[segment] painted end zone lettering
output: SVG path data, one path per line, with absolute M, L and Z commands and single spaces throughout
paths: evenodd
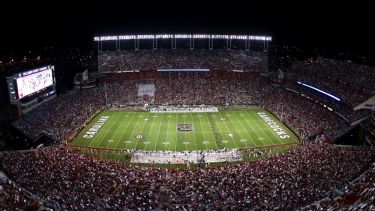
M 283 139 L 291 137 L 285 132 L 283 128 L 278 125 L 274 120 L 265 113 L 263 112 L 258 112 L 257 114 L 261 117 L 266 124 L 274 131 L 276 135 Z
M 101 116 L 91 127 L 91 128 L 87 130 L 89 131 L 85 131 L 87 132 L 83 135 L 84 138 L 89 139 L 93 138 L 99 131 L 100 129 L 109 118 L 111 116 Z

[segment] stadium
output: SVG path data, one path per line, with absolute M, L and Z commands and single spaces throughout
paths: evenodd
M 3 83 L 1 99 L 7 102 L 9 118 L 0 133 L 0 209 L 6 210 L 277 210 L 375 210 L 375 162 L 375 69 L 370 59 L 366 62 L 353 55 L 326 56 L 275 44 L 273 34 L 227 33 L 119 33 L 111 35 L 93 35 L 84 50 L 75 48 L 42 48 L 20 57 L 3 54 L 0 64 Z

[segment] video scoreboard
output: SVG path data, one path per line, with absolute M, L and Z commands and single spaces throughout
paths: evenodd
M 40 68 L 34 69 L 19 73 L 7 78 L 9 92 L 10 100 L 14 100 L 21 99 L 25 97 L 30 96 L 37 93 L 42 90 L 55 84 L 54 70 L 54 66 L 45 66 Z
M 8 77 L 7 78 L 8 91 L 11 105 L 13 105 L 18 108 L 16 109 L 19 116 L 27 112 L 36 106 L 39 105 L 51 97 L 56 95 L 56 91 L 55 87 L 56 83 L 55 76 L 55 69 L 53 65 L 48 65 L 42 67 L 33 69 L 18 73 Z

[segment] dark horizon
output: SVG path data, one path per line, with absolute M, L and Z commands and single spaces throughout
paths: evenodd
M 70 1 L 47 3 L 49 2 L 38 2 L 10 3 L 7 12 L 1 15 L 2 26 L 1 43 L 2 49 L 24 49 L 48 46 L 62 47 L 67 46 L 86 46 L 92 44 L 93 36 L 100 35 L 115 34 L 192 33 L 244 34 L 269 35 L 273 37 L 273 44 L 299 46 L 303 47 L 351 50 L 361 52 L 365 54 L 373 54 L 374 43 L 370 20 L 371 16 L 369 9 L 366 5 L 324 5 L 316 2 L 299 4 L 278 3 L 274 5 L 265 5 L 233 2 L 225 4 L 204 2 L 178 3 L 174 2 L 153 4 L 147 2 L 143 3 L 128 3 L 112 1 L 98 1 L 76 3 Z

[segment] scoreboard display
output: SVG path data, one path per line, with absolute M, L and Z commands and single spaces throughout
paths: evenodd
M 26 97 L 37 93 L 55 84 L 54 70 L 54 66 L 49 65 L 39 68 L 30 70 L 16 74 L 7 78 L 9 92 L 10 100 L 12 101 L 19 100 Z
M 16 79 L 18 98 L 19 99 L 34 93 L 47 87 L 52 85 L 54 81 L 53 78 L 52 69 L 46 67 L 44 70 L 44 68 L 40 70 L 35 72 L 31 71 L 30 74 L 24 74 L 30 72 L 24 72 L 22 77 Z

